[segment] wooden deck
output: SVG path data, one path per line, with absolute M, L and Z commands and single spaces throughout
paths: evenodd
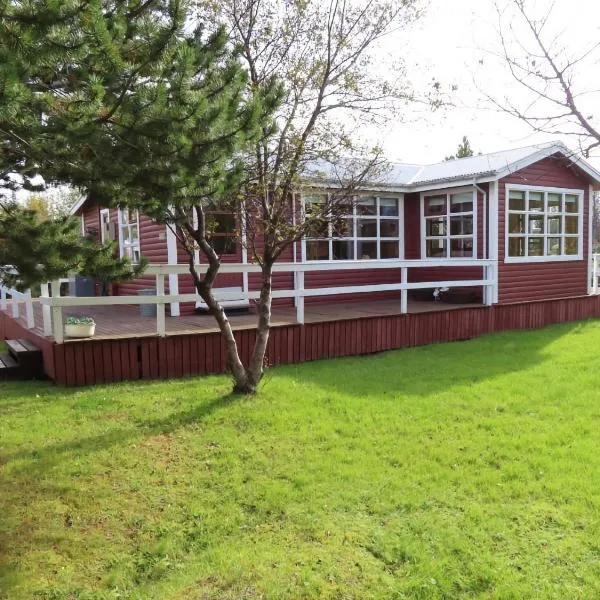
M 294 323 L 294 309 L 276 309 L 266 359 L 268 365 L 296 363 L 327 358 L 359 355 L 415 346 L 468 339 L 490 333 L 519 329 L 532 329 L 552 324 L 600 317 L 600 295 L 587 296 L 488 306 L 469 305 L 465 306 L 426 302 L 412 304 L 410 314 L 400 314 L 399 303 L 393 301 L 345 304 L 316 304 L 307 306 L 306 323 L 302 325 Z M 33 342 L 43 351 L 45 375 L 59 384 L 78 386 L 144 379 L 163 378 L 167 379 L 202 374 L 221 373 L 227 370 L 227 360 L 223 341 L 210 316 L 177 317 L 168 319 L 167 337 L 155 335 L 155 319 L 141 317 L 136 307 L 123 306 L 91 310 L 65 310 L 65 315 L 92 314 L 98 320 L 98 336 L 88 340 L 74 340 L 60 345 L 42 336 L 41 331 L 27 329 L 23 319 L 12 319 L 7 312 L 0 311 L 0 339 L 23 339 Z M 244 362 L 248 362 L 255 340 L 255 315 L 231 316 L 240 355 Z
M 65 319 L 71 316 L 86 316 L 93 317 L 97 325 L 94 340 L 131 339 L 156 336 L 156 317 L 141 317 L 138 306 L 116 305 L 117 306 L 63 308 L 63 315 Z M 305 324 L 317 323 L 382 316 L 400 315 L 400 299 L 367 302 L 327 303 L 319 303 L 307 304 L 305 308 Z M 207 313 L 176 317 L 167 317 L 166 324 L 167 335 L 194 335 L 219 331 L 213 317 Z M 409 314 L 443 311 L 478 306 L 474 304 L 463 305 L 429 301 L 409 301 L 408 306 Z M 233 328 L 237 330 L 252 329 L 256 327 L 256 315 L 248 311 L 227 311 Z M 296 325 L 296 309 L 291 307 L 274 307 L 273 312 L 273 327 Z M 36 302 L 34 306 L 36 327 L 32 331 L 37 335 L 43 337 L 41 306 Z M 25 316 L 21 315 L 18 321 L 25 326 Z M 65 344 L 80 340 L 70 340 L 65 337 Z

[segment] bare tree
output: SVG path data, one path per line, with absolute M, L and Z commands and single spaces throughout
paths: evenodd
M 575 139 L 582 154 L 589 158 L 600 146 L 600 126 L 597 115 L 592 112 L 600 100 L 600 90 L 594 77 L 581 77 L 582 72 L 600 59 L 600 42 L 594 40 L 576 50 L 570 49 L 562 42 L 568 31 L 557 32 L 556 1 L 544 6 L 543 12 L 537 11 L 535 6 L 526 0 L 510 0 L 503 5 L 496 4 L 500 48 L 497 55 L 507 67 L 513 79 L 520 85 L 524 96 L 498 98 L 488 95 L 488 99 L 498 108 L 526 123 L 538 132 L 567 136 Z M 574 43 L 573 30 L 568 30 L 569 42 Z
M 222 319 L 220 326 L 226 340 L 229 360 L 237 392 L 253 393 L 262 377 L 271 321 L 272 277 L 273 266 L 284 250 L 303 237 L 323 228 L 324 223 L 339 221 L 365 183 L 385 176 L 385 164 L 380 150 L 357 143 L 356 128 L 370 121 L 379 121 L 398 113 L 400 108 L 415 98 L 407 85 L 402 64 L 398 59 L 385 70 L 377 63 L 375 52 L 380 41 L 391 31 L 408 27 L 420 14 L 416 0 L 332 0 L 328 3 L 267 0 L 224 0 L 217 3 L 200 2 L 197 10 L 206 22 L 225 23 L 249 73 L 249 94 L 257 94 L 277 76 L 284 84 L 284 98 L 276 119 L 279 130 L 274 134 L 266 131 L 246 160 L 246 182 L 236 197 L 220 201 L 221 208 L 226 204 L 239 215 L 239 237 L 246 245 L 250 260 L 261 266 L 261 290 L 257 303 L 258 317 L 256 342 L 248 365 L 242 364 L 230 326 Z M 198 227 L 186 229 L 181 240 L 191 258 L 196 247 L 206 256 L 209 266 L 203 280 L 191 269 L 198 290 L 212 284 L 218 271 L 219 257 L 210 244 L 209 218 L 206 208 L 200 205 L 196 207 Z M 307 175 L 321 183 L 329 191 L 302 213 L 296 200 L 301 182 Z M 212 296 L 209 306 L 214 314 L 220 311 Z M 436 97 L 434 89 L 432 95 L 421 99 L 435 105 Z M 183 214 L 180 222 L 190 222 Z

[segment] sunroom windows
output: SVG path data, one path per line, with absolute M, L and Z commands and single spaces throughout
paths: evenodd
M 129 259 L 133 264 L 139 264 L 141 255 L 140 248 L 139 225 L 139 215 L 137 210 L 124 209 L 119 209 L 119 233 L 120 255 Z
M 507 231 L 506 258 L 510 261 L 572 260 L 580 258 L 582 254 L 582 231 L 583 191 L 506 186 L 507 218 Z
M 422 257 L 427 258 L 472 258 L 476 256 L 476 234 L 474 225 L 476 221 L 475 190 L 468 189 L 444 192 L 434 192 L 430 194 L 423 194 L 421 199 L 422 205 Z
M 323 222 L 322 226 L 305 239 L 305 256 L 307 261 L 399 259 L 402 255 L 402 206 L 400 198 L 387 197 L 363 196 L 358 198 L 353 202 L 349 202 L 339 217 Z M 304 196 L 304 212 L 319 211 L 318 205 L 325 203 L 326 199 L 325 195 Z

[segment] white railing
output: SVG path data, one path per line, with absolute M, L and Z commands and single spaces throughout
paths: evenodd
M 7 311 L 9 306 L 8 301 L 10 297 L 10 311 L 13 319 L 18 319 L 20 316 L 20 310 L 22 304 L 25 308 L 26 324 L 28 329 L 35 329 L 35 323 L 32 294 L 30 289 L 23 292 L 17 290 L 0 284 L 0 310 Z
M 297 323 L 304 323 L 304 302 L 306 297 L 311 297 L 392 291 L 400 291 L 400 313 L 408 313 L 408 291 L 418 289 L 469 287 L 484 287 L 484 304 L 492 305 L 497 284 L 497 261 L 476 259 L 432 259 L 428 260 L 345 261 L 293 263 L 276 263 L 273 268 L 274 272 L 294 273 L 294 289 L 274 290 L 272 294 L 273 298 L 294 298 Z M 163 338 L 166 334 L 166 305 L 171 303 L 196 302 L 202 299 L 196 294 L 165 294 L 165 277 L 172 275 L 184 275 L 189 273 L 188 265 L 162 265 L 154 264 L 147 268 L 144 275 L 154 275 L 156 279 L 156 296 L 108 296 L 82 297 L 60 296 L 61 279 L 42 286 L 39 301 L 42 307 L 43 332 L 46 337 L 54 336 L 55 343 L 63 343 L 63 308 L 70 307 L 157 304 L 156 333 Z M 305 273 L 346 270 L 369 271 L 374 269 L 400 269 L 400 281 L 396 283 L 345 286 L 341 287 L 305 288 Z M 449 280 L 414 282 L 408 282 L 408 270 L 438 267 L 478 267 L 483 269 L 483 277 L 479 279 Z M 218 297 L 220 301 L 245 299 L 250 300 L 258 299 L 260 291 L 219 289 Z M 260 273 L 259 264 L 221 264 L 219 273 Z M 31 327 L 34 327 L 30 293 L 21 295 L 32 315 Z M 198 265 L 197 270 L 200 274 L 206 271 L 208 265 Z M 20 299 L 17 292 L 12 298 Z
M 401 291 L 400 309 L 403 314 L 408 311 L 408 290 L 421 289 L 483 286 L 485 290 L 485 304 L 492 304 L 496 282 L 495 272 L 496 262 L 488 260 L 453 259 L 448 260 L 372 261 L 337 261 L 333 263 L 277 263 L 273 268 L 274 272 L 290 272 L 294 274 L 294 288 L 286 290 L 273 290 L 273 298 L 295 298 L 297 323 L 304 323 L 304 300 L 308 297 L 390 291 Z M 147 275 L 154 275 L 156 279 L 156 296 L 60 297 L 60 285 L 56 282 L 52 283 L 52 296 L 43 292 L 40 301 L 47 308 L 43 315 L 45 336 L 54 333 L 55 342 L 63 342 L 62 307 L 157 304 L 156 333 L 163 338 L 166 334 L 166 303 L 195 302 L 201 299 L 196 293 L 165 295 L 165 277 L 172 275 L 184 275 L 189 273 L 187 265 L 150 265 L 146 271 Z M 394 283 L 318 288 L 305 288 L 305 273 L 346 270 L 400 269 L 400 282 Z M 434 267 L 482 267 L 485 277 L 475 280 L 451 280 L 420 282 L 408 282 L 408 272 L 410 268 L 429 268 Z M 258 299 L 260 291 L 228 291 L 221 289 L 218 295 L 220 301 L 245 299 L 250 300 Z M 260 273 L 260 266 L 253 264 L 221 264 L 220 273 Z M 200 274 L 206 271 L 207 265 L 200 265 L 196 268 Z

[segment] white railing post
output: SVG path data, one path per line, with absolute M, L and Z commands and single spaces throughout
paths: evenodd
M 598 255 L 593 253 L 592 264 L 592 294 L 598 294 Z
M 15 319 L 19 318 L 19 301 L 16 296 L 14 292 L 14 289 L 10 289 L 9 292 L 11 296 L 11 301 L 12 317 Z
M 28 329 L 35 329 L 35 323 L 33 306 L 31 290 L 29 288 L 25 293 L 25 298 L 26 320 Z
M 408 291 L 404 286 L 401 290 L 401 313 L 405 315 L 408 311 Z M 408 281 L 408 267 L 401 267 L 401 284 L 406 285 Z
M 42 305 L 42 318 L 43 324 L 44 336 L 48 337 L 52 336 L 52 318 L 51 307 L 43 302 Z M 41 290 L 40 294 L 41 298 L 50 298 L 50 288 L 48 283 L 41 283 Z
M 51 310 L 52 312 L 52 317 L 54 337 L 56 343 L 61 345 L 64 341 L 64 331 L 62 307 L 53 305 Z M 52 296 L 51 301 L 52 301 L 56 298 L 60 298 L 61 294 L 61 283 L 59 279 L 51 283 Z
M 484 304 L 490 307 L 493 303 L 494 295 L 494 283 L 490 284 L 486 284 L 484 288 Z M 494 277 L 494 267 L 491 265 L 486 265 L 484 268 L 484 279 L 487 281 L 492 281 Z
M 297 278 L 295 279 L 296 305 L 297 318 L 296 319 L 298 324 L 304 324 L 305 317 L 304 310 L 304 303 L 305 301 L 303 293 L 304 291 L 304 271 L 302 270 L 297 272 Z
M 165 276 L 162 274 L 156 274 L 156 292 L 159 302 L 157 305 L 157 334 L 161 337 L 166 337 L 166 332 L 165 305 L 164 301 L 165 289 Z
M 7 310 L 6 289 L 3 285 L 0 285 L 0 310 Z

